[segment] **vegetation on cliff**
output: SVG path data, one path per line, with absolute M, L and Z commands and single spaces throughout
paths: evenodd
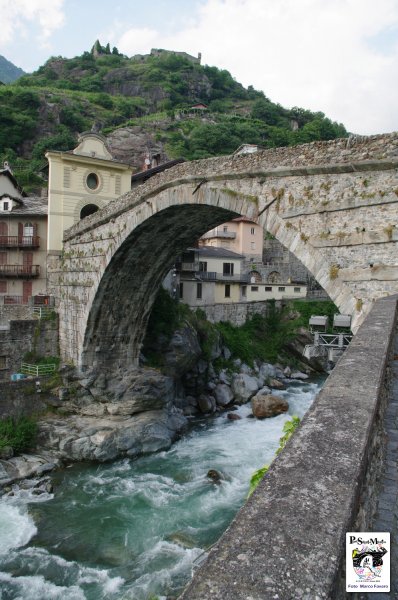
M 9 160 L 19 180 L 29 190 L 44 184 L 39 169 L 45 165 L 44 152 L 49 149 L 65 150 L 74 147 L 79 132 L 95 127 L 106 135 L 121 127 L 137 127 L 155 137 L 169 159 L 181 156 L 189 160 L 230 153 L 243 143 L 254 143 L 268 147 L 283 146 L 347 136 L 344 126 L 333 122 L 320 112 L 315 113 L 299 108 L 286 109 L 268 99 L 263 92 L 254 90 L 252 86 L 245 88 L 233 78 L 228 71 L 201 64 L 187 55 L 160 51 L 148 55 L 129 58 L 97 42 L 92 50 L 72 59 L 52 57 L 33 74 L 23 76 L 13 83 L 0 87 L 0 117 L 2 124 L 0 135 L 0 161 Z M 204 103 L 208 109 L 194 113 L 190 108 L 197 103 Z
M 295 300 L 287 302 L 280 310 L 272 299 L 268 304 L 267 316 L 255 315 L 239 327 L 228 322 L 210 323 L 202 309 L 192 310 L 186 305 L 176 302 L 164 289 L 160 288 L 151 313 L 143 346 L 143 354 L 152 366 L 162 367 L 164 354 L 175 330 L 188 322 L 197 332 L 204 359 L 210 359 L 212 346 L 220 336 L 223 343 L 231 353 L 230 361 L 216 358 L 216 366 L 231 366 L 231 360 L 239 359 L 251 367 L 255 361 L 276 362 L 282 358 L 293 360 L 287 346 L 296 336 L 301 327 L 308 327 L 309 318 L 313 314 L 327 315 L 332 323 L 334 314 L 339 311 L 332 301 L 305 301 Z
M 9 418 L 0 421 L 0 451 L 5 448 L 10 447 L 14 453 L 18 453 L 30 448 L 33 444 L 35 440 L 37 430 L 37 426 L 34 419 L 27 417 L 22 417 L 18 419 Z

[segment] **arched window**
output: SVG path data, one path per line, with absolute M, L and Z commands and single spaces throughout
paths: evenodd
M 23 233 L 24 237 L 33 237 L 34 233 L 34 227 L 32 223 L 30 222 L 24 224 Z
M 81 209 L 80 214 L 80 219 L 84 219 L 84 218 L 89 216 L 92 214 L 93 214 L 99 210 L 98 206 L 97 206 L 93 204 L 87 204 Z
M 277 283 L 281 282 L 281 276 L 279 272 L 275 271 L 273 271 L 268 275 L 267 282 L 270 283 Z

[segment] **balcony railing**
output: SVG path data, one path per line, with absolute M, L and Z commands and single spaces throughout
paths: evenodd
M 236 237 L 236 232 L 232 232 L 224 231 L 216 229 L 214 229 L 202 235 L 202 239 L 218 238 L 225 239 L 235 239 Z
M 14 265 L 4 264 L 0 266 L 0 277 L 38 277 L 40 274 L 40 265 Z
M 2 300 L 4 305 L 27 305 L 28 303 L 28 299 L 26 299 L 22 296 L 16 295 L 5 295 L 0 297 L 0 305 L 1 303 L 1 298 Z
M 0 235 L 0 248 L 38 248 L 40 245 L 40 236 L 8 236 Z
M 249 282 L 250 278 L 249 274 L 223 274 L 215 272 L 201 272 L 195 276 L 198 277 L 202 280 L 207 281 L 236 281 L 245 282 L 245 283 Z

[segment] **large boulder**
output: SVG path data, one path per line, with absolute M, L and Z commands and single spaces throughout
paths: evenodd
M 198 405 L 201 412 L 205 414 L 207 413 L 211 413 L 215 412 L 216 408 L 216 401 L 214 397 L 209 395 L 201 394 L 198 399 Z
M 191 369 L 196 363 L 201 351 L 197 333 L 193 327 L 188 325 L 175 331 L 170 341 L 164 357 L 165 368 L 166 372 L 179 377 Z
M 223 407 L 231 403 L 233 399 L 234 395 L 232 391 L 230 386 L 223 383 L 216 385 L 214 393 L 216 400 L 217 405 Z
M 109 414 L 118 415 L 130 415 L 145 411 L 158 410 L 165 408 L 173 403 L 175 392 L 175 385 L 172 377 L 164 375 L 155 369 L 138 369 L 125 375 L 122 379 L 110 380 L 108 382 L 106 393 L 106 397 L 110 401 L 107 405 L 107 410 Z
M 244 373 L 240 373 L 233 376 L 231 386 L 235 401 L 242 404 L 248 401 L 258 390 L 259 386 L 257 378 L 251 376 Z
M 274 378 L 275 376 L 275 367 L 272 365 L 268 363 L 262 363 L 259 368 L 259 371 L 258 376 L 264 379 L 265 383 L 269 378 Z
M 278 415 L 282 413 L 287 412 L 288 408 L 288 402 L 284 399 L 280 397 L 270 394 L 265 395 L 261 394 L 256 394 L 251 400 L 252 411 L 254 416 L 258 419 L 269 418 Z

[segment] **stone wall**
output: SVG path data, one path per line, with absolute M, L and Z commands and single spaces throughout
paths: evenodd
M 39 356 L 58 356 L 59 352 L 58 339 L 58 320 L 35 320 L 21 320 L 10 321 L 8 329 L 0 330 L 0 359 L 3 368 L 0 369 L 0 381 L 9 381 L 12 373 L 19 373 L 24 354 L 32 352 Z M 5 389 L 1 391 L 5 394 Z
M 284 600 L 313 600 L 317 598 L 332 598 L 338 600 L 345 598 L 345 535 L 347 531 L 367 531 L 371 524 L 377 491 L 377 476 L 380 472 L 384 439 L 382 423 L 389 383 L 389 364 L 397 321 L 397 296 L 378 300 L 305 417 L 302 423 L 281 454 L 276 458 L 255 492 L 240 511 L 228 530 L 211 550 L 207 558 L 181 596 L 180 600 L 200 600 L 204 598 L 238 600 L 273 598 Z
M 5 305 L 0 302 L 0 326 L 8 326 L 11 320 L 19 320 L 32 319 L 32 308 L 27 305 Z
M 244 324 L 248 318 L 252 317 L 255 313 L 264 316 L 267 314 L 267 309 L 269 305 L 267 302 L 243 302 L 245 303 L 221 304 L 205 305 L 198 307 L 205 311 L 207 319 L 212 323 L 216 323 L 222 321 L 228 321 L 233 324 L 239 326 Z

